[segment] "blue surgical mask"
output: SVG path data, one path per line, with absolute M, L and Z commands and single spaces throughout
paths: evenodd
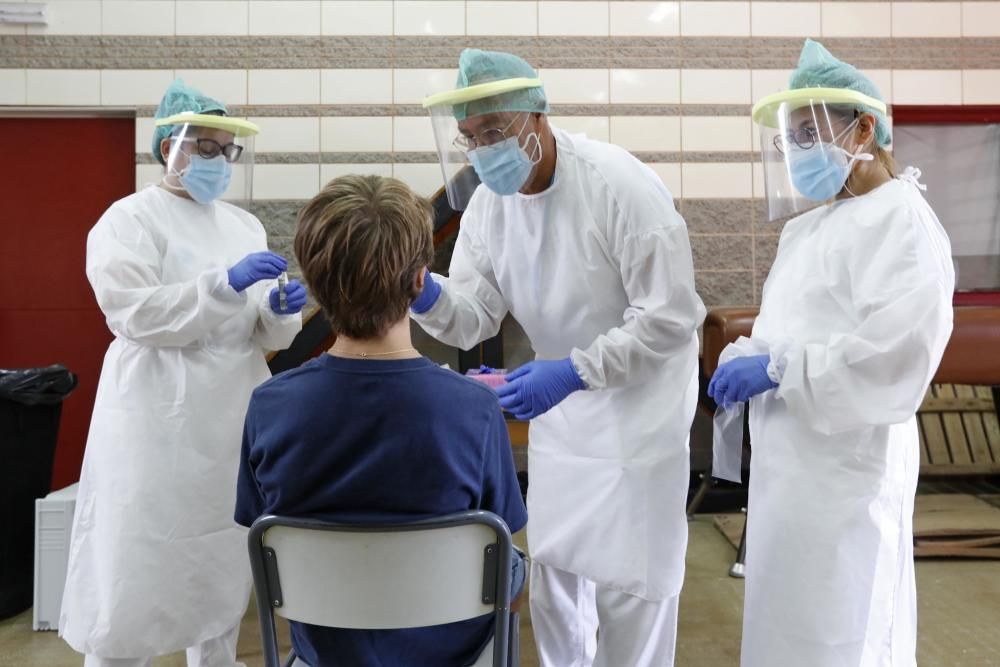
M 816 142 L 813 146 L 807 149 L 795 148 L 788 153 L 788 161 L 793 185 L 803 196 L 813 201 L 822 202 L 833 198 L 843 190 L 855 162 L 859 160 L 867 161 L 873 159 L 872 155 L 865 153 L 851 153 L 835 143 Z M 855 122 L 836 138 L 842 136 L 855 127 Z
M 534 160 L 521 146 L 518 136 L 510 137 L 498 143 L 477 148 L 468 152 L 469 159 L 482 183 L 495 193 L 502 196 L 512 195 L 522 188 L 537 163 L 541 160 L 542 151 L 538 134 L 533 132 L 529 134 L 526 143 L 533 138 L 537 147 Z
M 198 203 L 207 204 L 220 197 L 229 187 L 232 175 L 232 165 L 226 161 L 224 156 L 220 155 L 213 158 L 204 158 L 198 155 L 191 155 L 189 165 L 179 174 L 179 180 L 188 194 Z

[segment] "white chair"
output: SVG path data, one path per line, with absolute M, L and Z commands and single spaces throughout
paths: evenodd
M 510 613 L 511 535 L 505 522 L 492 512 L 468 511 L 416 522 L 389 524 L 343 524 L 265 515 L 256 520 L 250 530 L 248 543 L 264 651 L 265 667 L 280 667 L 274 615 L 296 622 L 347 629 L 391 629 L 439 625 L 493 613 L 495 620 L 494 638 L 474 665 L 517 666 L 516 644 L 509 646 L 512 635 L 516 638 L 517 616 Z

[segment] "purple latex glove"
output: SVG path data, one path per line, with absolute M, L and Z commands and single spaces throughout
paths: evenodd
M 558 360 L 542 360 L 530 362 L 508 373 L 506 377 L 507 383 L 496 390 L 500 400 L 500 405 L 518 419 L 528 420 L 545 413 L 575 391 L 586 389 L 586 385 L 580 377 L 569 358 Z

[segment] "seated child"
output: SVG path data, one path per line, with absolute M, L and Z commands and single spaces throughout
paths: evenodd
M 516 477 L 508 435 L 496 395 L 489 388 L 443 368 L 420 355 L 411 345 L 408 309 L 423 287 L 425 270 L 433 256 L 431 206 L 396 179 L 374 176 L 343 176 L 332 181 L 300 212 L 294 248 L 306 281 L 338 338 L 327 353 L 264 383 L 253 394 L 246 417 L 239 474 L 235 520 L 246 527 L 263 514 L 359 522 L 405 522 L 471 509 L 491 510 L 505 520 L 512 533 L 524 527 L 528 518 Z M 310 667 L 415 666 L 455 667 L 472 664 L 492 636 L 493 616 L 431 627 L 379 631 L 326 628 L 291 622 L 292 643 L 299 659 Z M 521 554 L 514 552 L 512 597 L 521 591 L 525 569 Z

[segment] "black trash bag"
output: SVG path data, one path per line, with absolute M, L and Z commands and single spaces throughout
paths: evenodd
M 5 399 L 27 406 L 56 404 L 61 402 L 78 386 L 78 378 L 64 366 L 58 364 L 46 367 L 14 370 L 0 369 L 0 399 Z
M 4 525 L 4 534 L 0 541 L 0 620 L 16 615 L 31 606 L 33 597 L 34 525 L 35 500 L 45 496 L 50 490 L 63 399 L 77 387 L 78 379 L 61 364 L 47 367 L 17 370 L 0 370 L 0 525 Z

